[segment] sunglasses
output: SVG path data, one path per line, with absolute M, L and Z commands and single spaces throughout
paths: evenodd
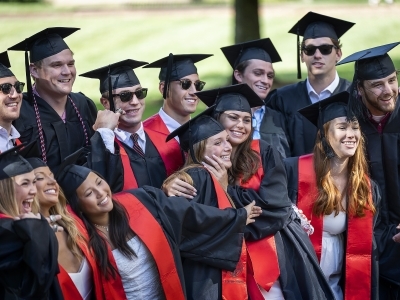
M 323 45 L 317 46 L 311 45 L 302 47 L 302 51 L 303 51 L 305 55 L 310 56 L 314 55 L 317 49 L 319 50 L 322 55 L 328 55 L 332 53 L 332 49 L 334 48 L 337 49 L 336 45 L 324 44 Z
M 191 80 L 187 79 L 181 79 L 180 81 L 179 79 L 182 89 L 187 90 L 191 87 L 192 83 L 194 84 L 196 91 L 201 91 L 204 87 L 206 83 L 202 81 L 198 81 L 192 82 Z
M 139 100 L 144 99 L 147 95 L 148 88 L 143 88 L 134 92 L 126 91 L 122 92 L 119 94 L 114 94 L 111 96 L 115 97 L 119 97 L 122 102 L 128 102 L 132 100 L 134 94 Z
M 8 95 L 11 93 L 12 87 L 14 87 L 17 93 L 22 93 L 23 89 L 25 85 L 25 83 L 16 81 L 18 82 L 13 85 L 9 83 L 0 84 L 0 90 L 1 90 L 3 94 Z

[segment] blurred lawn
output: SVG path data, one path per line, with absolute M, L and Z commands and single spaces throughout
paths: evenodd
M 137 5 L 105 5 L 93 7 L 53 7 L 47 4 L 31 5 L 13 5 L 0 3 L 0 12 L 2 28 L 0 32 L 1 51 L 44 28 L 56 26 L 80 27 L 81 30 L 65 39 L 75 55 L 78 74 L 121 60 L 129 58 L 151 62 L 165 56 L 170 52 L 175 54 L 192 53 L 209 53 L 215 55 L 197 64 L 201 79 L 207 82 L 206 89 L 227 85 L 230 80 L 230 67 L 219 48 L 233 43 L 233 11 L 230 6 L 231 1 L 205 0 L 206 4 L 212 2 L 220 5 L 174 5 L 172 9 L 163 4 L 161 9 L 155 6 Z M 400 25 L 400 4 L 387 5 L 383 4 L 376 7 L 368 7 L 367 0 L 347 1 L 307 0 L 301 1 L 260 0 L 263 4 L 260 10 L 261 20 L 261 37 L 270 37 L 281 55 L 283 62 L 274 64 L 278 84 L 284 84 L 296 81 L 296 36 L 286 33 L 297 20 L 310 10 L 357 23 L 342 39 L 344 57 L 356 51 L 383 44 L 398 41 L 397 29 Z M 136 72 L 143 86 L 149 88 L 145 117 L 153 114 L 163 104 L 158 88 L 158 69 L 137 69 Z M 98 80 L 77 77 L 73 91 L 82 91 L 89 97 L 98 102 Z M 9 52 L 13 71 L 20 80 L 25 81 L 22 52 Z M 353 64 L 338 67 L 339 76 L 351 79 Z M 400 47 L 389 52 L 398 67 L 400 65 Z M 303 79 L 306 74 L 303 64 Z M 205 106 L 200 106 L 199 112 Z

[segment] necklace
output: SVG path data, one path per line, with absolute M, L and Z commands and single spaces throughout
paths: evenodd
M 108 228 L 110 226 L 106 225 L 108 226 L 104 226 L 93 223 L 96 227 L 106 229 L 107 233 L 109 231 Z

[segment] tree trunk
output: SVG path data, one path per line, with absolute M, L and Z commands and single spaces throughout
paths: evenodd
M 239 43 L 252 40 L 259 39 L 260 37 L 259 23 L 258 8 L 258 0 L 235 0 L 235 14 L 235 43 Z

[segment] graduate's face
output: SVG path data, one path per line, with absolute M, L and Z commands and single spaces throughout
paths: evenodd
M 328 139 L 331 146 L 338 158 L 345 158 L 352 157 L 355 153 L 360 141 L 361 135 L 359 126 L 358 121 L 347 122 L 346 117 L 339 117 L 332 120 L 329 125 L 328 132 Z
M 259 97 L 264 100 L 267 96 L 272 86 L 275 75 L 272 63 L 257 59 L 252 59 L 248 61 L 249 63 L 242 74 L 237 70 L 234 71 L 234 75 L 236 80 L 240 83 L 244 83 L 248 84 Z
M 57 204 L 58 202 L 59 191 L 59 187 L 55 179 L 54 180 L 54 175 L 48 167 L 45 166 L 34 169 L 34 173 L 36 178 L 37 198 L 42 209 L 43 208 L 49 208 Z
M 83 213 L 90 217 L 107 213 L 112 210 L 113 206 L 112 200 L 111 196 L 112 196 L 110 188 L 108 184 L 101 178 L 97 174 L 90 172 L 88 176 L 82 184 L 77 188 L 76 193 L 79 200 L 79 207 Z
M 14 179 L 15 195 L 20 215 L 21 214 L 28 213 L 32 211 L 32 205 L 37 191 L 35 183 L 36 183 L 34 171 L 31 172 L 15 176 Z
M 22 101 L 22 93 L 17 93 L 16 89 L 12 86 L 10 93 L 6 95 L 0 90 L 0 126 L 5 127 L 6 124 L 11 124 L 11 122 L 19 118 L 20 113 L 20 109 Z M 14 85 L 18 80 L 14 76 L 10 77 L 0 78 L 0 85 L 8 83 Z
M 188 90 L 184 90 L 181 86 L 180 81 L 174 81 L 170 82 L 169 92 L 166 101 L 166 106 L 176 114 L 183 117 L 186 117 L 195 112 L 199 101 L 198 97 L 195 94 L 196 90 L 193 83 L 200 80 L 198 74 L 191 74 L 180 79 L 188 79 L 192 81 L 192 83 Z
M 364 103 L 372 114 L 378 116 L 383 115 L 394 110 L 398 95 L 398 82 L 396 72 L 384 78 L 375 80 L 365 80 L 362 85 L 358 89 Z
M 72 51 L 68 49 L 66 49 L 52 56 L 43 59 L 40 67 L 31 64 L 31 73 L 35 80 L 37 87 L 40 91 L 44 91 L 48 94 L 61 95 L 68 95 L 72 91 L 72 87 L 76 77 L 76 73 L 75 62 Z
M 250 113 L 246 112 L 237 111 L 229 110 L 222 113 L 219 119 L 219 121 L 227 131 L 229 135 L 229 141 L 234 148 L 246 141 L 249 137 L 251 133 L 252 127 L 252 118 Z
M 309 56 L 305 55 L 303 51 L 301 53 L 301 60 L 306 64 L 308 72 L 308 76 L 324 77 L 325 76 L 334 74 L 336 71 L 336 63 L 340 60 L 342 53 L 340 49 L 335 49 L 333 48 L 331 53 L 327 55 L 322 55 L 319 49 L 315 51 L 314 55 Z M 303 42 L 305 47 L 309 46 L 334 45 L 331 39 L 327 37 L 322 37 L 320 38 L 312 39 L 308 39 Z
M 119 119 L 119 123 L 118 127 L 124 130 L 129 131 L 129 129 L 137 127 L 139 123 L 140 124 L 145 107 L 145 99 L 138 99 L 134 93 L 131 100 L 127 102 L 122 102 L 119 96 L 114 97 L 114 101 L 115 109 L 121 108 L 126 114 L 121 115 Z M 135 92 L 143 88 L 140 84 L 130 87 L 120 88 L 113 90 L 113 94 L 119 94 L 123 92 Z M 109 109 L 109 104 L 108 99 L 106 102 L 108 107 L 105 106 L 105 108 Z
M 230 158 L 232 150 L 232 147 L 229 141 L 229 136 L 226 130 L 221 132 L 207 139 L 204 156 L 208 156 L 210 159 L 214 155 L 218 157 L 222 160 L 224 165 L 226 168 L 230 168 L 232 165 Z

